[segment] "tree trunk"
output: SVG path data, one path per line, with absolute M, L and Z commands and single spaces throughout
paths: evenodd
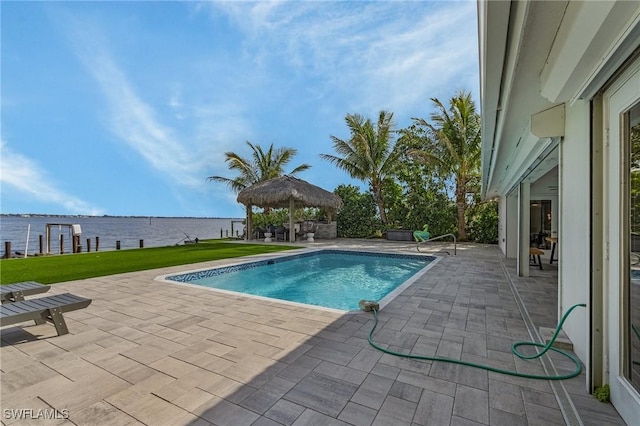
M 457 221 L 458 223 L 458 241 L 467 241 L 466 228 L 465 218 L 466 202 L 466 188 L 463 186 L 459 186 L 456 190 Z
M 373 194 L 376 205 L 377 205 L 381 221 L 385 226 L 387 223 L 387 218 L 385 210 L 384 201 L 382 197 L 381 190 L 381 188 L 377 186 L 372 186 Z
M 378 206 L 380 216 L 382 223 L 386 225 L 387 223 L 387 219 L 384 204 L 381 199 L 377 204 Z

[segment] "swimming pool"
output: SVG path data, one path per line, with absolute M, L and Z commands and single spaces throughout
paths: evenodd
M 362 299 L 378 301 L 381 307 L 412 283 L 436 262 L 437 257 L 421 255 L 408 255 L 340 250 L 315 250 L 309 252 L 255 261 L 239 264 L 163 277 L 166 280 L 203 286 L 224 291 L 229 291 L 340 310 L 351 310 L 358 309 L 358 302 Z

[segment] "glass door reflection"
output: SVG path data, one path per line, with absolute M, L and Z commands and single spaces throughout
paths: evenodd
M 627 305 L 628 318 L 624 328 L 626 332 L 625 347 L 627 353 L 625 374 L 635 388 L 640 392 L 640 104 L 636 104 L 625 116 L 625 137 L 629 154 L 629 208 L 630 254 L 628 260 L 630 270 L 629 279 L 623 293 L 623 303 Z

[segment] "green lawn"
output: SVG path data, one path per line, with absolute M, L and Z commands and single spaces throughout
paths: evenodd
M 85 253 L 11 259 L 0 259 L 0 285 L 23 281 L 35 281 L 45 284 L 51 284 L 61 282 L 157 268 L 266 253 L 270 253 L 298 248 L 282 245 L 241 244 L 225 242 L 218 240 L 208 240 L 195 244 L 176 246 Z

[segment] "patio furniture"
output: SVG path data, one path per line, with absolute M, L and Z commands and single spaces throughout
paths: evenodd
M 73 295 L 69 293 L 64 294 L 56 295 L 4 304 L 0 305 L 0 326 L 4 326 L 34 320 L 36 324 L 42 324 L 46 321 L 50 322 L 54 325 L 59 336 L 69 332 L 62 313 L 81 309 L 86 307 L 91 303 L 91 299 Z
M 296 235 L 307 241 L 312 242 L 315 240 L 313 238 L 315 234 L 315 222 L 311 221 L 304 221 L 301 225 L 301 227 L 300 232 Z M 308 234 L 314 234 L 310 236 Z
M 550 264 L 553 264 L 553 261 L 556 260 L 556 261 L 559 259 L 554 259 L 554 257 L 555 252 L 558 241 L 558 238 L 556 237 L 547 237 L 544 239 L 552 244 L 552 250 L 550 260 Z
M 26 300 L 23 298 L 26 296 L 42 293 L 49 291 L 50 286 L 41 284 L 34 281 L 28 281 L 26 282 L 22 282 L 0 286 L 0 302 L 1 304 Z
M 386 240 L 391 241 L 413 241 L 414 238 L 412 230 L 392 229 L 388 229 L 385 233 Z M 416 231 L 419 232 L 421 231 Z
M 286 239 L 286 230 L 284 226 L 279 226 L 275 228 L 275 240 L 278 241 L 285 241 Z
M 540 256 L 545 254 L 544 253 L 543 251 L 539 249 L 534 247 L 529 247 L 530 264 L 534 265 L 538 265 L 541 271 L 543 269 Z M 537 263 L 536 260 L 536 256 L 537 258 Z
M 254 239 L 258 240 L 260 239 L 264 239 L 265 237 L 264 233 L 267 231 L 267 230 L 260 227 L 257 227 L 254 232 Z

